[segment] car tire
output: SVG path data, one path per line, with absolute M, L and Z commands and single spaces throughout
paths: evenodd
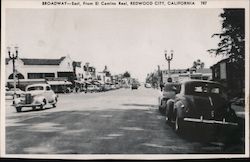
M 36 106 L 34 106 L 33 105 L 32 110 L 35 110 L 36 108 Z
M 160 102 L 159 109 L 159 111 L 162 115 L 163 112 L 163 108 L 162 99 Z
M 173 116 L 171 110 L 170 108 L 170 110 L 165 112 L 166 118 L 166 122 L 167 124 L 171 124 L 172 122 Z
M 19 112 L 21 112 L 22 107 L 21 109 L 21 107 L 16 107 L 16 111 Z
M 173 104 L 175 103 L 171 103 L 171 104 L 166 106 L 165 110 L 166 122 L 169 124 L 171 124 L 173 119 L 174 119 L 173 111 L 173 107 L 174 105 Z
M 56 96 L 55 101 L 52 105 L 55 109 L 56 105 L 56 104 L 58 100 Z

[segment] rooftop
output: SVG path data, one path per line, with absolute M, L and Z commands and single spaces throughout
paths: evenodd
M 20 58 L 20 60 L 22 60 L 25 66 L 26 65 L 59 65 L 65 58 L 66 57 L 62 57 L 59 59 L 34 59 L 24 58 Z M 7 58 L 4 60 L 6 61 L 5 64 L 7 65 L 10 60 L 11 59 Z

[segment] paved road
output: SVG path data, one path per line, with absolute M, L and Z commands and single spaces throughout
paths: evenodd
M 21 113 L 16 113 L 11 104 L 11 100 L 6 100 L 6 153 L 11 154 L 105 154 L 142 154 L 146 153 L 159 154 L 174 154 L 197 153 L 242 153 L 244 148 L 242 143 L 238 143 L 231 146 L 226 146 L 219 142 L 209 142 L 197 140 L 195 136 L 181 137 L 176 134 L 169 125 L 166 125 L 164 118 L 158 111 L 157 103 L 158 91 L 150 88 L 139 87 L 139 90 L 123 89 L 115 90 L 103 93 L 71 94 L 63 94 L 59 95 L 59 101 L 56 108 L 47 107 L 45 110 L 32 111 L 28 108 Z

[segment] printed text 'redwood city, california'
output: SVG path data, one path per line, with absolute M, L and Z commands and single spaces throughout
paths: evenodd
M 161 5 L 165 6 L 170 5 L 178 6 L 179 5 L 195 5 L 195 2 L 193 1 L 81 1 L 83 2 L 75 1 L 42 1 L 42 5 L 47 6 L 82 6 L 80 5 L 87 6 L 125 6 L 148 6 Z

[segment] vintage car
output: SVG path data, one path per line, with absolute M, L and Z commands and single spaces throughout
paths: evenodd
M 145 83 L 145 87 L 147 88 L 151 88 L 152 87 L 150 83 Z
M 230 102 L 228 102 L 226 93 L 224 87 L 220 84 L 216 82 L 209 81 L 195 80 L 190 80 L 182 83 L 180 93 L 176 95 L 174 99 L 168 100 L 166 110 L 166 120 L 170 123 L 174 123 L 174 130 L 177 132 L 182 132 L 183 128 L 185 129 L 185 126 L 204 125 L 202 124 L 211 125 L 218 128 L 218 126 L 236 126 L 238 125 L 237 121 L 237 117 L 234 111 L 231 107 Z M 184 124 L 188 122 L 190 124 Z
M 134 89 L 138 89 L 138 84 L 136 83 L 132 83 L 131 87 L 132 91 Z
M 36 107 L 40 107 L 38 108 L 43 109 L 45 105 L 49 104 L 53 106 L 54 107 L 56 107 L 56 104 L 58 100 L 58 95 L 54 93 L 49 84 L 34 84 L 26 87 L 26 90 L 24 94 L 20 97 L 15 99 L 14 104 L 15 107 L 17 112 L 21 112 L 22 108 L 25 107 L 32 107 L 34 111 L 35 108 L 36 110 Z
M 88 84 L 87 88 L 87 92 L 91 92 L 91 93 L 96 91 L 96 87 L 98 86 L 92 84 Z
M 179 94 L 180 88 L 180 83 L 166 83 L 164 86 L 163 90 L 162 90 L 161 94 L 158 99 L 159 105 L 159 111 L 164 114 L 165 114 L 166 110 L 167 102 L 169 99 L 174 99 L 175 96 L 178 92 Z

